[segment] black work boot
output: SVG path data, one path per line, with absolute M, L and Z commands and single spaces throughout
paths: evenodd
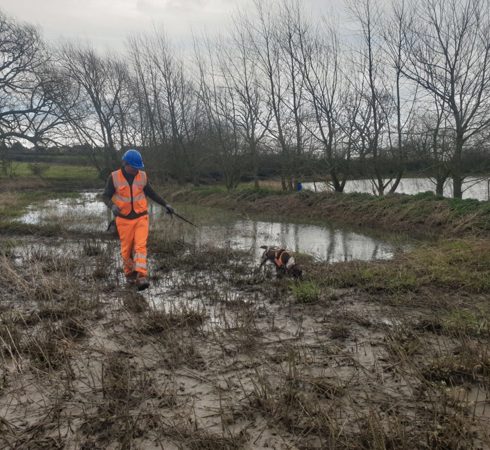
M 147 289 L 149 286 L 149 281 L 147 277 L 141 274 L 138 274 L 136 280 L 136 286 L 139 292 L 140 291 Z
M 133 285 L 136 284 L 137 277 L 138 273 L 135 271 L 134 271 L 130 273 L 126 275 L 125 274 L 126 280 L 126 281 L 129 285 Z

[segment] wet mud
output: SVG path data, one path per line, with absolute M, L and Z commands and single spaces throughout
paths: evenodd
M 419 302 L 397 304 L 389 299 L 354 288 L 337 288 L 321 285 L 321 272 L 330 270 L 328 264 L 304 256 L 305 280 L 297 282 L 277 277 L 271 266 L 258 273 L 256 249 L 222 246 L 190 238 L 187 228 L 154 222 L 150 244 L 151 288 L 141 294 L 124 284 L 116 239 L 37 238 L 32 236 L 0 237 L 2 251 L 0 257 L 0 448 L 129 449 L 241 449 L 266 448 L 285 449 L 466 449 L 489 448 L 490 401 L 489 328 L 466 331 L 440 323 L 434 304 Z M 319 286 L 312 296 L 306 288 L 310 282 Z

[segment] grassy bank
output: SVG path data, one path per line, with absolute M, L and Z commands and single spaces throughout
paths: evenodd
M 359 261 L 325 265 L 317 264 L 310 268 L 310 273 L 316 274 L 316 278 L 321 279 L 322 284 L 340 288 L 354 287 L 372 293 L 386 293 L 390 295 L 406 292 L 414 293 L 426 290 L 437 290 L 441 292 L 452 292 L 457 291 L 475 294 L 484 293 L 490 293 L 490 245 L 487 239 L 468 239 L 446 240 L 435 243 L 420 245 L 409 252 L 399 255 L 392 261 L 363 262 Z
M 97 170 L 93 167 L 89 165 L 53 164 L 40 163 L 14 162 L 12 172 L 8 177 L 0 172 L 0 189 L 3 191 L 11 191 L 15 192 L 33 190 L 43 190 L 64 191 L 99 188 L 103 186 L 103 182 L 99 177 Z
M 176 191 L 168 195 L 173 201 L 186 202 L 243 211 L 250 213 L 265 213 L 283 218 L 324 220 L 358 226 L 374 228 L 388 231 L 417 233 L 451 237 L 469 235 L 488 235 L 490 231 L 490 203 L 469 199 L 463 200 L 442 198 L 429 193 L 422 193 L 414 196 L 399 194 L 382 197 L 377 197 L 367 194 L 353 193 L 349 194 L 304 192 L 300 193 L 284 193 L 273 190 L 262 189 L 258 190 L 244 189 L 229 194 L 222 189 L 214 187 Z

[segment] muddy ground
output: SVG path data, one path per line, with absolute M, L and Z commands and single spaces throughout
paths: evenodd
M 153 231 L 150 247 L 152 287 L 142 294 L 124 285 L 116 239 L 81 238 L 67 231 L 62 238 L 15 235 L 1 236 L 0 277 L 0 448 L 19 449 L 378 449 L 490 449 L 490 355 L 486 284 L 454 288 L 449 284 L 420 285 L 390 284 L 387 290 L 372 281 L 391 270 L 403 273 L 404 262 L 328 265 L 305 260 L 305 279 L 299 283 L 277 278 L 271 269 L 257 274 L 252 253 L 193 245 L 185 240 L 186 227 L 175 226 Z

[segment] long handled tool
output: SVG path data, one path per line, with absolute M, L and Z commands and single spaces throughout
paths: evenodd
M 109 223 L 107 228 L 106 231 L 107 232 L 116 232 L 117 230 L 116 224 L 114 219 L 112 219 Z
M 168 214 L 172 214 L 170 215 L 175 216 L 185 222 L 196 228 L 198 228 L 197 225 L 196 225 L 187 219 L 175 212 L 173 212 Z M 116 230 L 116 226 L 114 218 L 108 225 L 106 232 L 114 231 Z
M 175 212 L 172 212 L 171 215 L 173 215 L 185 222 L 196 228 L 198 228 L 197 225 L 196 225 L 187 219 Z

